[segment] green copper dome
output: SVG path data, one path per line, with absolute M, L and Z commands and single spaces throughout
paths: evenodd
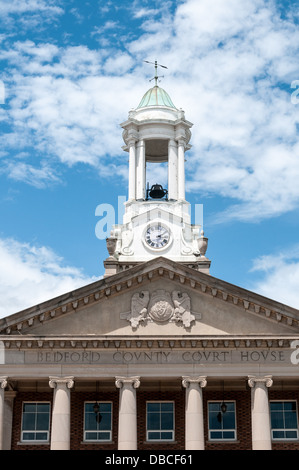
M 137 108 L 147 107 L 154 106 L 165 106 L 170 107 L 176 109 L 176 108 L 173 103 L 167 92 L 163 89 L 157 86 L 154 86 L 154 87 L 148 90 L 143 97 Z

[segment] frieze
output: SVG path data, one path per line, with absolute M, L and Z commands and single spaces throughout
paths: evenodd
M 226 364 L 260 364 L 287 363 L 291 364 L 291 355 L 294 349 L 271 349 L 249 350 L 242 349 L 238 350 L 234 349 L 229 350 L 215 349 L 198 349 L 172 350 L 167 348 L 160 350 L 105 350 L 45 350 L 7 351 L 5 358 L 5 364 L 78 364 L 82 365 L 95 364 L 101 365 L 148 364 L 213 364 L 217 365 Z

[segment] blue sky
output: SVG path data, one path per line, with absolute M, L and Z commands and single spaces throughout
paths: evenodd
M 187 198 L 192 206 L 203 203 L 205 235 L 210 239 L 207 255 L 212 261 L 211 275 L 298 308 L 299 262 L 299 145 L 298 141 L 299 101 L 298 31 L 299 9 L 298 1 L 234 0 L 131 1 L 27 0 L 0 0 L 0 316 L 5 316 L 93 281 L 103 275 L 103 261 L 107 254 L 105 242 L 96 237 L 95 228 L 99 218 L 95 214 L 97 206 L 105 203 L 114 205 L 117 217 L 118 196 L 127 196 L 128 155 L 120 149 L 123 144 L 120 123 L 126 120 L 129 110 L 137 106 L 150 85 L 154 70 L 143 60 L 156 61 L 168 67 L 160 84 L 192 123 L 192 148 L 186 155 Z

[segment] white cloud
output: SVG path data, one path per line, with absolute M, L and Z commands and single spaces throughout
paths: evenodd
M 299 282 L 299 244 L 283 252 L 266 255 L 254 260 L 252 271 L 261 273 L 262 279 L 254 284 L 252 289 L 260 294 L 296 308 L 299 308 L 298 288 Z
M 64 260 L 58 256 L 49 247 L 38 247 L 26 243 L 22 243 L 12 239 L 0 239 L 0 295 L 1 299 L 0 312 L 0 318 L 70 291 L 88 284 L 95 281 L 97 278 L 89 278 L 82 273 L 79 269 L 71 266 L 65 266 Z
M 2 27 L 8 29 L 11 35 L 22 30 L 27 30 L 31 28 L 35 28 L 35 30 L 40 30 L 43 24 L 48 24 L 54 21 L 64 13 L 64 10 L 58 5 L 62 2 L 59 0 L 0 0 L 0 15 L 2 22 Z
M 8 177 L 16 181 L 21 181 L 26 183 L 37 188 L 43 188 L 51 184 L 60 182 L 60 180 L 56 174 L 54 173 L 53 169 L 48 166 L 47 163 L 42 164 L 41 168 L 37 168 L 24 162 L 8 162 L 6 168 L 5 172 L 7 173 Z
M 135 5 L 135 10 L 133 14 L 134 18 L 140 18 L 154 16 L 158 15 L 160 12 L 161 11 L 157 9 L 139 8 L 137 9 Z
M 60 7 L 56 6 L 54 0 L 47 0 L 49 1 L 41 0 L 10 0 L 9 2 L 5 0 L 0 0 L 0 11 L 1 15 L 13 14 L 17 14 L 19 15 L 23 13 L 29 12 L 42 11 L 46 11 L 47 13 L 52 12 L 61 14 L 63 11 Z
M 109 57 L 106 61 L 104 67 L 105 72 L 108 74 L 116 74 L 118 75 L 123 74 L 128 72 L 133 65 L 133 60 L 131 56 L 129 54 L 119 52 L 121 53 L 114 54 L 113 57 Z

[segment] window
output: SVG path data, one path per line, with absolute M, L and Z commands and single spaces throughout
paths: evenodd
M 222 402 L 208 402 L 208 412 L 209 434 L 209 440 L 236 440 L 236 425 L 235 406 L 235 402 L 225 402 L 226 407 L 226 411 L 224 413 L 221 409 Z
M 99 412 L 96 414 L 94 410 L 94 402 L 90 403 L 86 401 L 84 409 L 84 441 L 112 441 L 112 403 L 108 402 L 99 402 Z
M 22 422 L 21 441 L 49 441 L 50 410 L 50 403 L 44 402 L 27 402 L 23 404 L 22 418 Z
M 274 401 L 270 403 L 271 425 L 272 440 L 298 439 L 297 407 L 296 405 L 296 401 Z
M 174 441 L 174 402 L 148 402 L 146 410 L 147 416 L 147 441 Z

